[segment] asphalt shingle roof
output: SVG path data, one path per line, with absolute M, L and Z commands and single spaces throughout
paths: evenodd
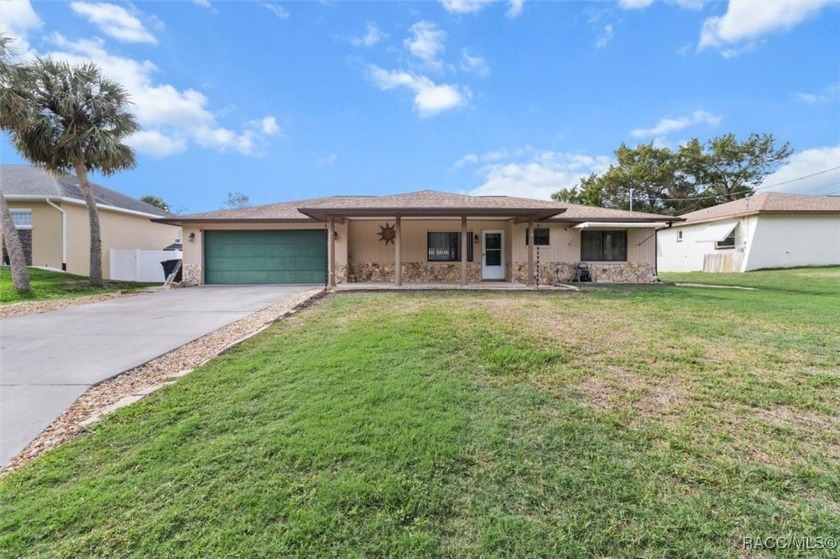
M 50 197 L 60 197 L 84 200 L 76 177 L 68 174 L 60 175 L 53 175 L 35 167 L 22 165 L 0 165 L 0 192 L 7 196 Z M 98 184 L 91 182 L 92 189 L 97 203 L 122 209 L 145 213 L 163 217 L 170 215 L 166 211 Z
M 557 215 L 556 219 L 564 221 L 595 221 L 599 220 L 656 221 L 675 220 L 669 216 L 585 206 L 552 201 L 503 196 L 472 196 L 427 190 L 412 193 L 380 196 L 340 196 L 310 199 L 250 207 L 191 214 L 178 217 L 175 221 L 267 221 L 310 220 L 312 215 L 318 217 L 328 214 L 342 214 L 352 217 L 354 213 L 371 215 L 379 211 L 388 214 L 398 210 L 415 210 L 429 216 L 437 211 L 448 214 L 458 210 L 479 212 L 485 215 L 497 211 L 499 215 L 510 213 L 537 212 L 544 216 Z
M 840 213 L 840 196 L 823 196 L 801 195 L 772 192 L 764 192 L 753 196 L 681 215 L 689 223 L 731 218 L 738 216 L 762 213 Z

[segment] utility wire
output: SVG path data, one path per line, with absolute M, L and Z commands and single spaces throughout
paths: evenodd
M 647 202 L 656 201 L 673 202 L 703 200 L 717 198 L 724 196 L 729 196 L 753 192 L 787 184 L 806 179 L 840 169 L 840 165 L 832 168 L 810 174 L 774 184 L 760 186 L 753 189 L 738 191 L 726 194 L 704 195 L 704 196 L 680 198 L 668 198 L 648 197 Z

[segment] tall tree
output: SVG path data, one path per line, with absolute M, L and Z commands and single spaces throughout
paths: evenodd
M 27 106 L 23 92 L 16 89 L 19 79 L 20 67 L 10 59 L 14 53 L 9 47 L 10 38 L 0 34 L 0 130 L 7 131 L 11 130 L 13 126 L 19 125 L 26 120 Z M 30 292 L 30 281 L 23 248 L 2 190 L 0 190 L 0 230 L 8 253 L 13 284 L 16 290 L 21 293 Z
M 751 134 L 746 141 L 740 143 L 732 133 L 711 139 L 704 145 L 694 138 L 679 150 L 680 165 L 689 176 L 693 177 L 697 190 L 701 196 L 710 196 L 711 204 L 731 201 L 753 194 L 756 188 L 760 186 L 766 176 L 779 168 L 793 153 L 788 141 L 778 148 L 773 134 Z
M 136 166 L 134 152 L 121 141 L 138 130 L 138 124 L 128 108 L 129 100 L 124 88 L 103 76 L 101 70 L 93 63 L 71 65 L 65 62 L 39 58 L 22 73 L 21 80 L 28 92 L 27 101 L 29 107 L 25 123 L 11 126 L 10 130 L 14 144 L 23 157 L 50 172 L 59 173 L 74 171 L 87 206 L 90 224 L 90 284 L 102 286 L 102 260 L 100 223 L 96 202 L 88 175 L 93 170 L 107 175 Z
M 677 160 L 673 151 L 668 148 L 657 147 L 650 143 L 631 148 L 623 143 L 615 152 L 617 162 L 601 175 L 593 174 L 581 180 L 580 185 L 554 194 L 554 199 L 587 205 L 618 209 L 628 209 L 632 206 L 634 210 L 655 213 L 678 213 L 681 209 L 680 205 L 669 200 L 679 198 L 691 193 L 691 184 L 677 164 Z
M 140 198 L 140 200 L 146 203 L 161 209 L 168 212 L 170 208 L 168 203 L 161 198 L 157 196 L 151 195 L 145 195 Z
M 678 214 L 745 197 L 753 193 L 767 175 L 780 168 L 793 152 L 788 143 L 776 147 L 774 136 L 766 134 L 752 134 L 745 142 L 739 142 L 732 133 L 702 143 L 695 138 L 675 151 L 645 143 L 632 148 L 623 144 L 615 151 L 616 161 L 606 172 L 581 179 L 580 184 L 551 195 L 556 200 L 610 208 L 629 209 L 632 190 L 633 210 L 669 214 Z

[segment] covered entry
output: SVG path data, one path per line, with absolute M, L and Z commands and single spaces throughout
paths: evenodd
M 326 283 L 327 253 L 326 232 L 322 229 L 305 230 L 208 230 L 204 232 L 204 258 L 205 284 L 267 284 Z

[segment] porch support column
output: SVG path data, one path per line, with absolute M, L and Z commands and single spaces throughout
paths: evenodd
M 528 277 L 527 286 L 534 286 L 534 235 L 533 220 L 529 218 L 528 225 Z
M 335 259 L 335 219 L 330 216 L 328 223 L 328 288 L 336 288 Z
M 468 279 L 467 274 L 468 266 L 467 262 L 468 252 L 468 242 L 472 240 L 467 238 L 467 217 L 462 215 L 461 242 L 461 286 L 468 286 Z
M 396 216 L 395 221 L 395 286 L 402 286 L 402 269 L 401 246 L 401 220 L 400 216 Z

